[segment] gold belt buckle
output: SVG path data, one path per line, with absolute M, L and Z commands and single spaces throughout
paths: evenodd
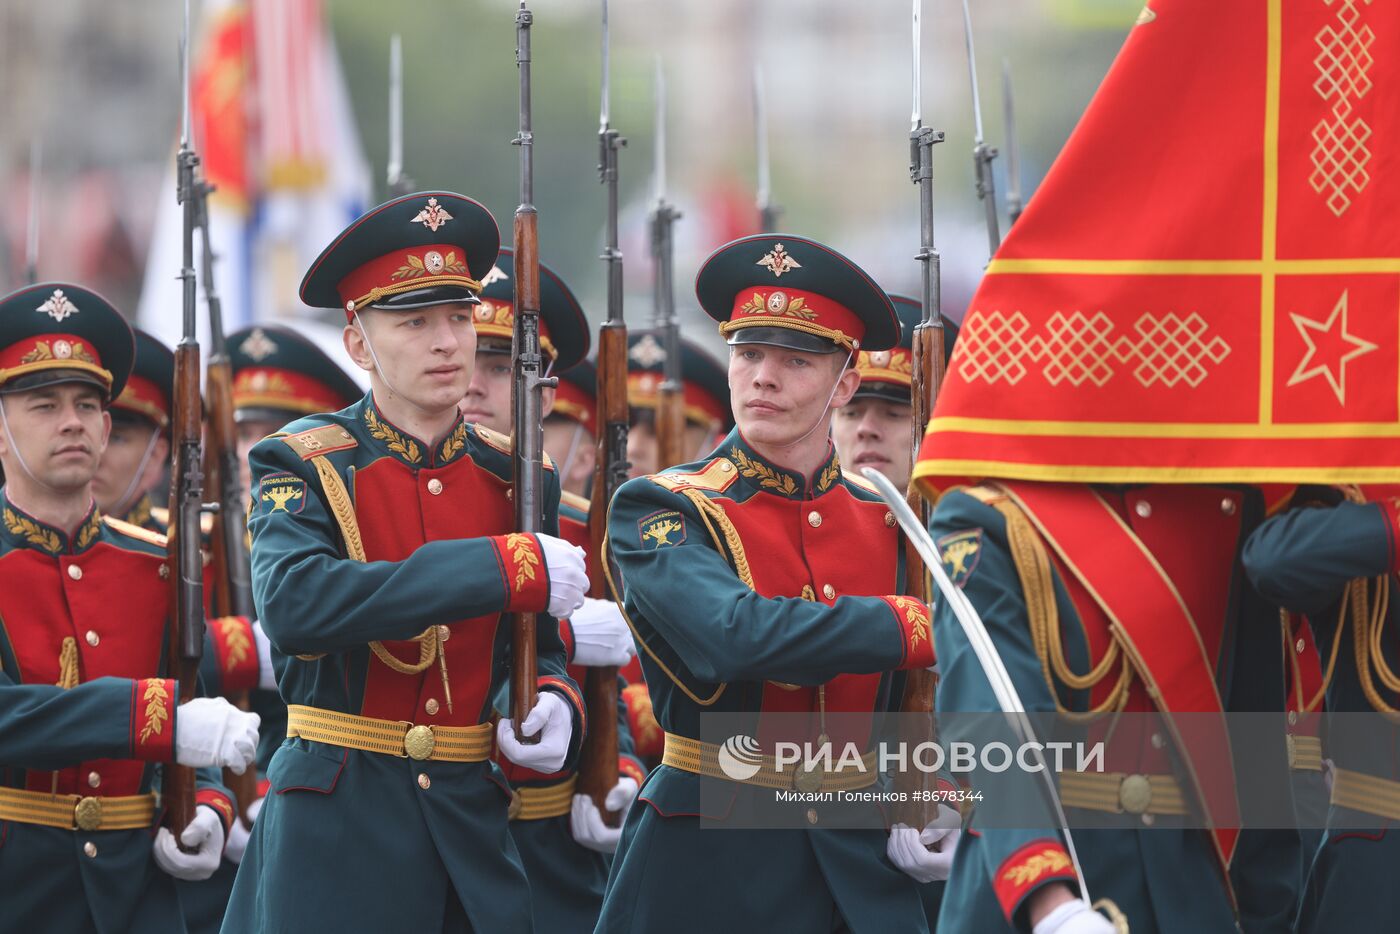
M 404 746 L 405 752 L 409 758 L 420 761 L 429 759 L 435 749 L 435 739 L 431 725 L 416 725 L 408 729 L 404 737 Z
M 1146 776 L 1139 774 L 1134 774 L 1123 777 L 1119 790 L 1119 803 L 1123 810 L 1129 813 L 1141 815 L 1147 811 L 1153 796 L 1151 783 Z
M 824 784 L 825 772 L 821 767 L 813 765 L 802 767 L 795 773 L 793 783 L 796 790 L 806 793 L 818 792 Z
M 77 829 L 84 831 L 95 831 L 101 826 L 103 809 L 101 800 L 96 797 L 82 797 L 75 805 L 74 812 L 74 822 Z

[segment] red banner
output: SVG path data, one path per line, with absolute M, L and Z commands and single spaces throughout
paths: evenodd
M 949 371 L 922 445 L 915 476 L 929 493 L 954 476 L 1096 482 L 1387 482 L 1400 480 L 1400 101 L 1400 4 L 1350 0 L 1151 0 L 1059 159 L 996 255 L 965 317 Z

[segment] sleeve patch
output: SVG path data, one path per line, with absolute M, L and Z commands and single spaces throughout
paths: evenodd
M 306 501 L 306 482 L 301 478 L 285 472 L 262 477 L 259 486 L 258 498 L 261 507 L 266 514 L 281 512 L 297 514 L 303 511 Z
M 948 534 L 938 539 L 936 543 L 944 569 L 953 584 L 961 588 L 976 570 L 981 557 L 983 532 L 980 528 Z
M 638 521 L 639 539 L 644 547 L 656 550 L 664 546 L 682 544 L 686 539 L 686 528 L 684 518 L 680 512 L 675 510 L 660 510 L 643 518 Z

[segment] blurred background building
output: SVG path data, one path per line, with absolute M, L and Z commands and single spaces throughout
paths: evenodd
M 513 0 L 194 0 L 195 143 L 217 184 L 215 237 L 229 328 L 247 320 L 306 319 L 295 289 L 307 264 L 343 223 L 386 197 L 389 42 L 393 32 L 402 35 L 404 83 L 404 171 L 423 188 L 447 188 L 477 197 L 496 215 L 506 241 L 518 197 Z M 612 0 L 612 122 L 630 141 L 621 156 L 623 244 L 629 325 L 642 326 L 653 314 L 646 220 L 653 195 L 653 76 L 659 58 L 668 83 L 667 195 L 685 214 L 676 227 L 677 303 L 688 333 L 714 342 L 713 329 L 695 308 L 690 284 L 700 262 L 719 243 L 758 230 L 752 70 L 764 71 L 773 198 L 783 208 L 779 228 L 822 239 L 851 256 L 893 292 L 917 290 L 918 209 L 909 175 L 910 1 L 902 0 Z M 29 204 L 39 204 L 38 276 L 89 282 L 156 331 L 173 335 L 180 253 L 161 215 L 174 216 L 173 158 L 179 125 L 179 0 L 113 4 L 86 0 L 0 0 L 0 287 L 23 283 Z M 984 123 L 990 144 L 1003 144 L 1002 60 L 1014 81 L 1024 195 L 1030 198 L 1113 59 L 1142 0 L 972 0 Z M 533 0 L 536 181 L 543 258 L 568 279 L 595 320 L 602 315 L 602 191 L 596 172 L 600 63 L 599 0 Z M 945 312 L 959 319 L 989 256 L 973 180 L 971 104 L 959 0 L 924 0 L 923 120 L 948 134 L 935 153 L 936 208 Z M 1000 196 L 1005 192 L 1005 157 L 996 160 Z

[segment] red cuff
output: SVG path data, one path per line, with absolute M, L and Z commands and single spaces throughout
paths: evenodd
M 559 633 L 565 649 L 566 664 L 572 664 L 575 651 L 575 643 L 571 624 L 568 619 L 561 619 L 559 622 Z
M 928 608 L 922 601 L 907 596 L 888 596 L 882 598 L 890 607 L 898 624 L 903 647 L 903 654 L 898 669 L 930 668 L 935 662 L 932 638 L 931 621 Z
M 1058 839 L 1046 838 L 1030 842 L 1017 850 L 1001 864 L 994 877 L 994 890 L 1008 923 L 1012 923 L 1023 901 L 1032 891 L 1049 882 L 1064 881 L 1076 886 L 1076 878 L 1069 855 Z
M 618 771 L 620 776 L 626 776 L 631 777 L 637 782 L 639 786 L 645 781 L 645 772 L 634 759 L 624 756 L 619 756 L 618 765 Z
M 581 696 L 575 687 L 566 680 L 551 676 L 543 676 L 538 678 L 537 689 L 552 688 L 562 693 L 576 711 L 579 719 L 580 729 L 577 736 L 582 737 L 586 732 L 586 707 Z
M 217 658 L 223 692 L 226 696 L 231 694 L 256 688 L 259 682 L 259 661 L 251 621 L 242 616 L 229 616 L 210 620 L 209 625 Z
M 507 595 L 504 612 L 538 613 L 547 610 L 549 598 L 549 582 L 541 548 L 536 536 L 526 533 L 513 533 L 503 536 L 495 536 L 491 538 Z
M 214 789 L 203 789 L 196 792 L 195 805 L 207 805 L 214 809 L 218 814 L 223 825 L 226 837 L 234 819 L 234 807 L 230 798 L 222 792 Z
M 648 687 L 645 683 L 634 683 L 626 686 L 621 693 L 626 704 L 629 728 L 632 736 L 636 754 L 643 759 L 656 760 L 661 757 L 664 747 L 664 736 L 655 717 Z
M 175 707 L 178 700 L 177 682 L 173 679 L 150 678 L 133 680 L 130 716 L 130 739 L 133 759 L 155 762 L 172 762 L 174 758 Z
M 1397 502 L 1391 498 L 1378 502 L 1384 520 L 1390 551 L 1389 569 L 1391 573 L 1400 573 L 1400 515 L 1397 511 Z

